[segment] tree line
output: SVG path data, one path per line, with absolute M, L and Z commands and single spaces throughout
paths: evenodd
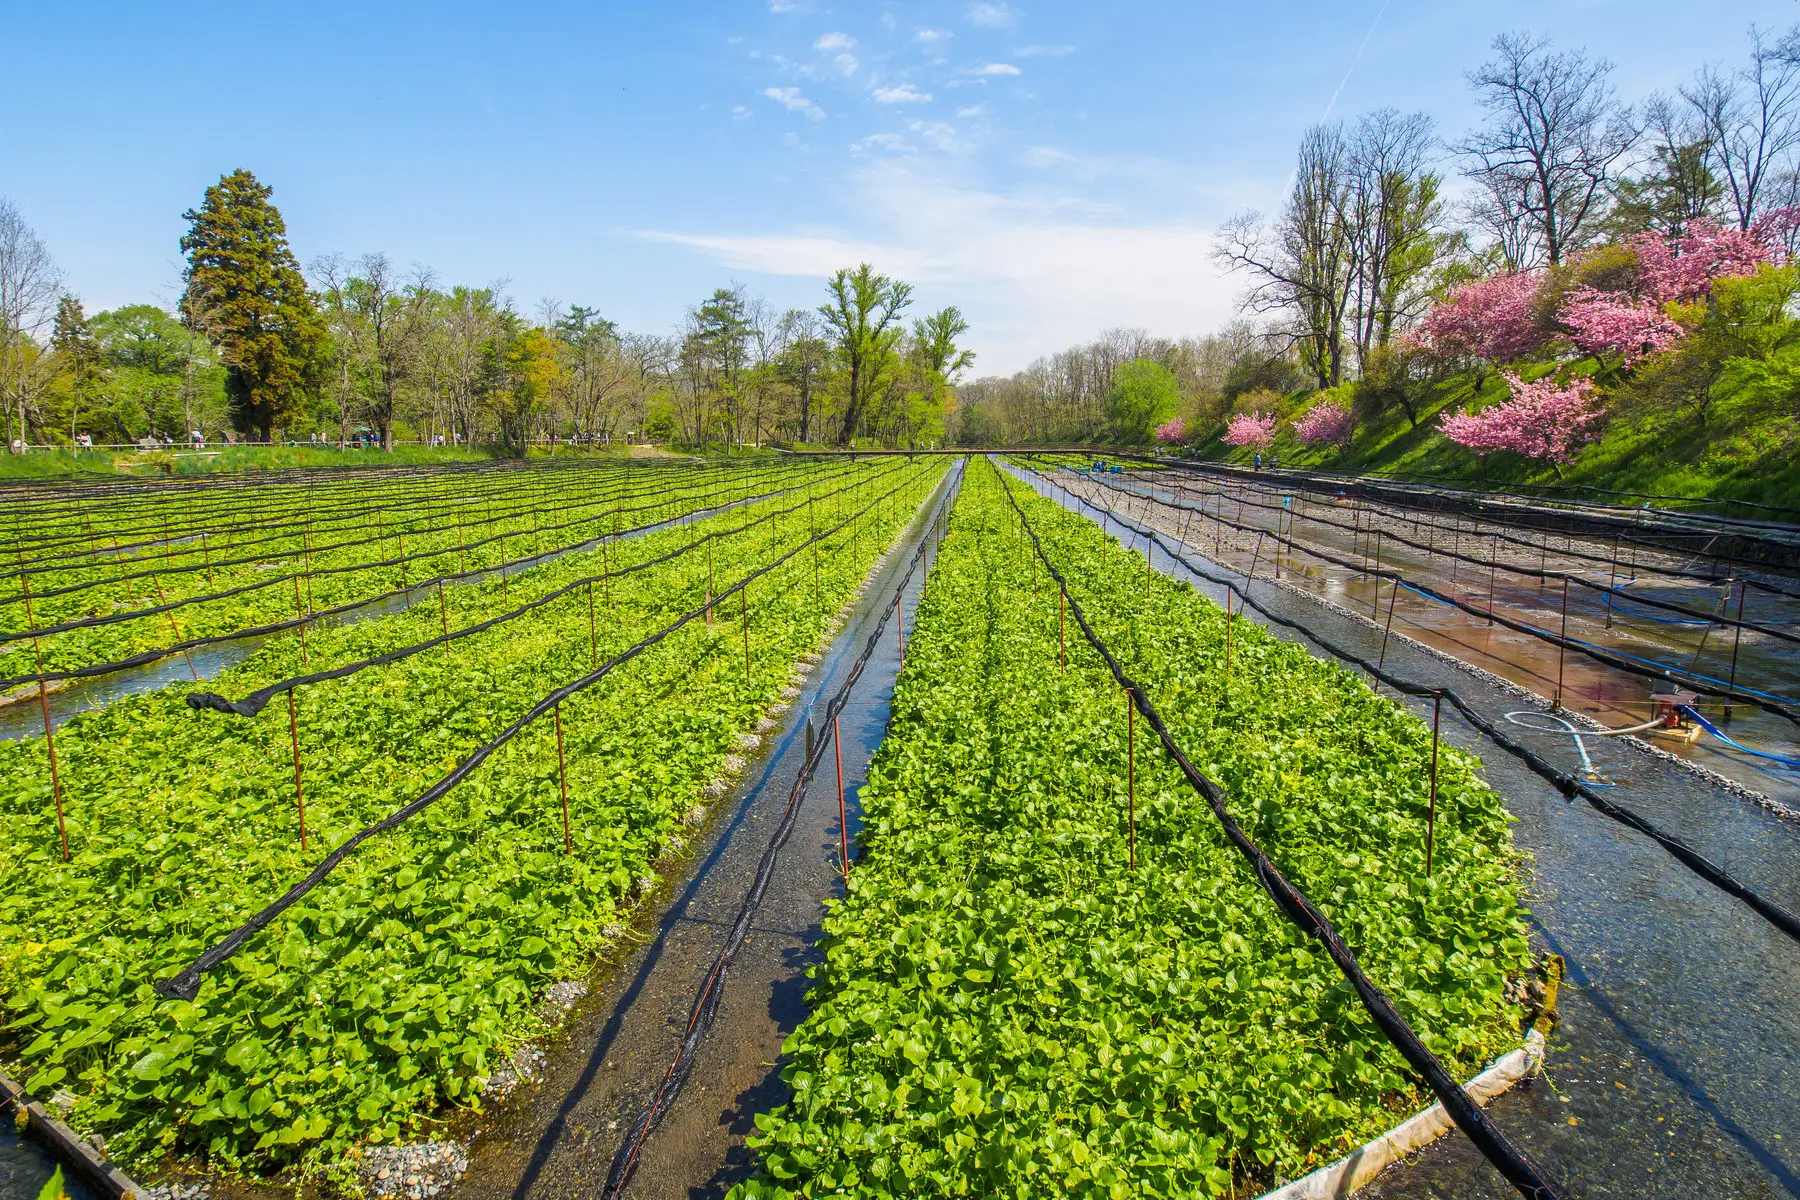
M 1429 114 L 1383 109 L 1346 121 L 1323 122 L 1303 133 L 1287 198 L 1278 212 L 1242 212 L 1223 225 L 1214 244 L 1214 262 L 1246 285 L 1240 299 L 1244 318 L 1219 334 L 1187 339 L 1157 339 L 1139 331 L 1121 331 L 1043 359 L 1010 378 L 980 378 L 961 387 L 953 434 L 971 442 L 1147 441 L 1160 419 L 1180 412 L 1198 426 L 1221 426 L 1235 413 L 1262 412 L 1286 392 L 1303 388 L 1354 390 L 1359 419 L 1396 407 L 1417 423 L 1420 397 L 1470 360 L 1428 353 L 1431 340 L 1414 337 L 1428 314 L 1470 282 L 1500 277 L 1541 278 L 1538 351 L 1560 332 L 1551 298 L 1588 285 L 1618 291 L 1621 272 L 1631 275 L 1645 234 L 1679 248 L 1692 228 L 1719 226 L 1768 240 L 1781 255 L 1794 252 L 1800 213 L 1800 26 L 1779 37 L 1751 28 L 1748 59 L 1735 65 L 1708 65 L 1674 90 L 1627 105 L 1611 85 L 1612 63 L 1581 50 L 1560 50 L 1546 37 L 1513 33 L 1495 38 L 1490 59 L 1467 75 L 1484 119 L 1461 136 L 1444 137 Z M 1135 413 L 1142 376 L 1154 365 L 1158 411 L 1146 417 Z M 1120 389 L 1120 368 L 1143 362 Z M 1710 386 L 1716 371 L 1694 377 Z
M 516 452 L 537 441 L 607 445 L 629 437 L 689 447 L 774 442 L 931 444 L 941 440 L 955 384 L 975 358 L 961 343 L 969 325 L 955 306 L 909 320 L 913 288 L 864 264 L 834 273 L 817 308 L 778 311 L 740 285 L 718 288 L 667 335 L 627 332 L 592 307 L 546 301 L 532 314 L 521 313 L 502 284 L 445 286 L 427 267 L 401 268 L 385 253 L 322 255 L 302 270 L 269 187 L 243 169 L 223 176 L 184 217 L 185 288 L 173 311 L 143 303 L 89 316 L 63 283 L 48 249 L 11 204 L 0 199 L 0 398 L 10 447 L 134 442 L 144 438 L 324 441 L 392 446 L 397 439 L 467 446 L 495 444 Z

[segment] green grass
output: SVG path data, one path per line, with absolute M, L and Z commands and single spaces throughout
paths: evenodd
M 1489 371 L 1477 392 L 1473 376 L 1454 377 L 1421 405 L 1416 428 L 1398 408 L 1358 427 L 1352 445 L 1345 450 L 1307 448 L 1284 423 L 1272 448 L 1281 465 L 1351 473 L 1376 473 L 1435 478 L 1503 490 L 1521 485 L 1582 486 L 1652 496 L 1710 498 L 1800 508 L 1800 423 L 1793 415 L 1772 415 L 1767 405 L 1737 395 L 1719 399 L 1704 428 L 1675 413 L 1617 416 L 1606 425 L 1604 436 L 1559 470 L 1504 452 L 1482 458 L 1442 437 L 1437 428 L 1440 418 L 1475 401 L 1484 406 L 1504 396 L 1504 384 Z M 1252 452 L 1224 446 L 1221 427 L 1194 449 L 1204 459 L 1249 463 Z M 1290 393 L 1277 410 L 1285 423 L 1300 415 L 1315 402 L 1316 391 Z

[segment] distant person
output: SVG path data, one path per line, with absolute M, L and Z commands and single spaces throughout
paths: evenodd
M 203 433 L 198 429 L 194 429 L 190 431 L 190 441 L 194 449 L 198 450 L 204 448 L 205 440 Z
M 1253 455 L 1253 469 L 1260 471 L 1262 467 L 1263 458 L 1262 453 L 1258 452 Z

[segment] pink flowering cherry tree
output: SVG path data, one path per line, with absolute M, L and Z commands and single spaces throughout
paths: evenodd
M 1656 301 L 1582 287 L 1571 292 L 1559 315 L 1560 322 L 1570 330 L 1571 340 L 1585 353 L 1604 359 L 1610 356 L 1619 366 L 1630 367 L 1648 356 L 1665 350 L 1680 340 L 1686 332 Z
M 1154 430 L 1155 441 L 1168 446 L 1177 446 L 1186 445 L 1190 432 L 1183 418 L 1177 416 Z
M 1776 227 L 1748 230 L 1724 227 L 1705 217 L 1691 219 L 1681 237 L 1670 239 L 1650 231 L 1641 232 L 1630 243 L 1639 260 L 1639 289 L 1646 299 L 1660 303 L 1691 301 L 1709 293 L 1716 279 L 1753 274 L 1763 264 L 1778 261 L 1779 254 L 1772 242 Z
M 1439 355 L 1474 358 L 1490 362 L 1507 362 L 1541 350 L 1547 339 L 1537 324 L 1535 310 L 1542 278 L 1536 271 L 1498 275 L 1457 286 L 1425 316 L 1418 329 L 1417 341 Z
M 1496 450 L 1511 451 L 1537 461 L 1548 461 L 1555 470 L 1573 458 L 1581 446 L 1597 438 L 1599 425 L 1604 416 L 1600 397 L 1590 380 L 1583 378 L 1559 384 L 1553 376 L 1529 383 L 1510 373 L 1502 375 L 1512 392 L 1511 398 L 1474 414 L 1458 412 L 1444 419 L 1440 427 L 1446 437 L 1482 456 Z
M 1296 436 L 1310 446 L 1345 445 L 1350 441 L 1354 426 L 1353 414 L 1341 401 L 1327 400 L 1308 410 L 1293 426 Z
M 1248 413 L 1235 416 L 1230 420 L 1222 440 L 1228 445 L 1241 448 L 1265 449 L 1272 441 L 1276 432 L 1277 418 L 1273 413 Z

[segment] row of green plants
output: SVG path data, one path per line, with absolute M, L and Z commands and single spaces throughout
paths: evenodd
M 0 858 L 9 864 L 9 887 L 0 899 L 0 1057 L 40 1095 L 69 1090 L 75 1127 L 105 1134 L 110 1154 L 152 1171 L 165 1156 L 198 1156 L 225 1170 L 262 1171 L 332 1161 L 355 1142 L 410 1137 L 455 1108 L 475 1107 L 498 1061 L 543 1028 L 534 1001 L 552 981 L 581 976 L 618 935 L 662 856 L 679 846 L 704 790 L 723 777 L 794 671 L 937 478 L 939 464 L 875 463 L 813 490 L 618 544 L 612 568 L 679 548 L 712 529 L 739 530 L 661 565 L 594 587 L 592 618 L 585 589 L 489 632 L 297 693 L 309 845 L 300 847 L 287 710 L 280 700 L 256 719 L 192 710 L 174 688 L 74 717 L 56 736 L 72 861 L 62 862 L 45 745 L 36 738 L 0 746 Z M 206 978 L 194 1002 L 162 999 L 152 988 L 296 882 L 329 849 L 412 799 L 544 695 L 687 612 L 756 569 L 866 508 L 850 526 L 749 585 L 747 614 L 736 595 L 561 706 L 572 852 L 565 852 L 555 723 L 549 716 L 529 727 L 438 803 L 368 842 L 334 874 Z M 319 634 L 304 665 L 296 642 L 273 643 L 211 685 L 231 696 L 325 663 L 351 661 L 436 634 L 442 616 L 433 604 Z M 465 625 L 602 566 L 599 552 L 548 563 L 506 592 L 497 579 L 459 590 L 457 619 Z
M 1133 730 L 1124 694 L 1069 617 L 1065 650 L 1059 598 L 1001 488 L 1010 486 L 1094 626 L 1162 713 L 1193 762 L 1228 791 L 1239 822 L 1337 925 L 1370 974 L 1452 1072 L 1465 1077 L 1520 1036 L 1505 986 L 1528 962 L 1506 814 L 1469 754 L 1442 749 L 1433 875 L 1424 872 L 1431 732 L 1350 674 L 1227 614 L 1186 585 L 1147 571 L 1144 558 L 990 466 L 971 466 L 916 620 L 888 731 L 863 790 L 864 833 L 845 899 L 831 910 L 808 1017 L 786 1044 L 791 1103 L 756 1120 L 760 1171 L 736 1196 L 1175 1196 L 1249 1194 L 1322 1164 L 1430 1099 L 1321 950 L 1285 921 L 1140 719 Z
M 253 528 L 214 538 L 189 537 L 180 545 L 136 551 L 140 561 L 120 563 L 92 558 L 76 570 L 28 571 L 34 592 L 96 580 L 94 587 L 33 599 L 29 626 L 23 602 L 7 606 L 6 623 L 16 631 L 150 607 L 259 584 L 251 590 L 130 621 L 76 628 L 36 640 L 0 644 L 0 678 L 35 673 L 40 651 L 45 670 L 66 670 L 118 659 L 192 638 L 217 636 L 352 602 L 442 575 L 482 569 L 624 529 L 634 528 L 736 498 L 792 485 L 816 468 L 787 467 L 753 474 L 711 468 L 635 481 L 630 470 L 556 475 L 551 488 L 498 498 L 479 492 L 466 496 L 430 491 L 415 504 L 390 508 L 363 519 L 339 514 L 324 528 L 288 518 L 273 536 Z M 371 507 L 395 502 L 390 491 L 369 497 Z M 107 533 L 101 528 L 92 544 L 106 546 Z M 405 564 L 365 566 L 411 557 Z

